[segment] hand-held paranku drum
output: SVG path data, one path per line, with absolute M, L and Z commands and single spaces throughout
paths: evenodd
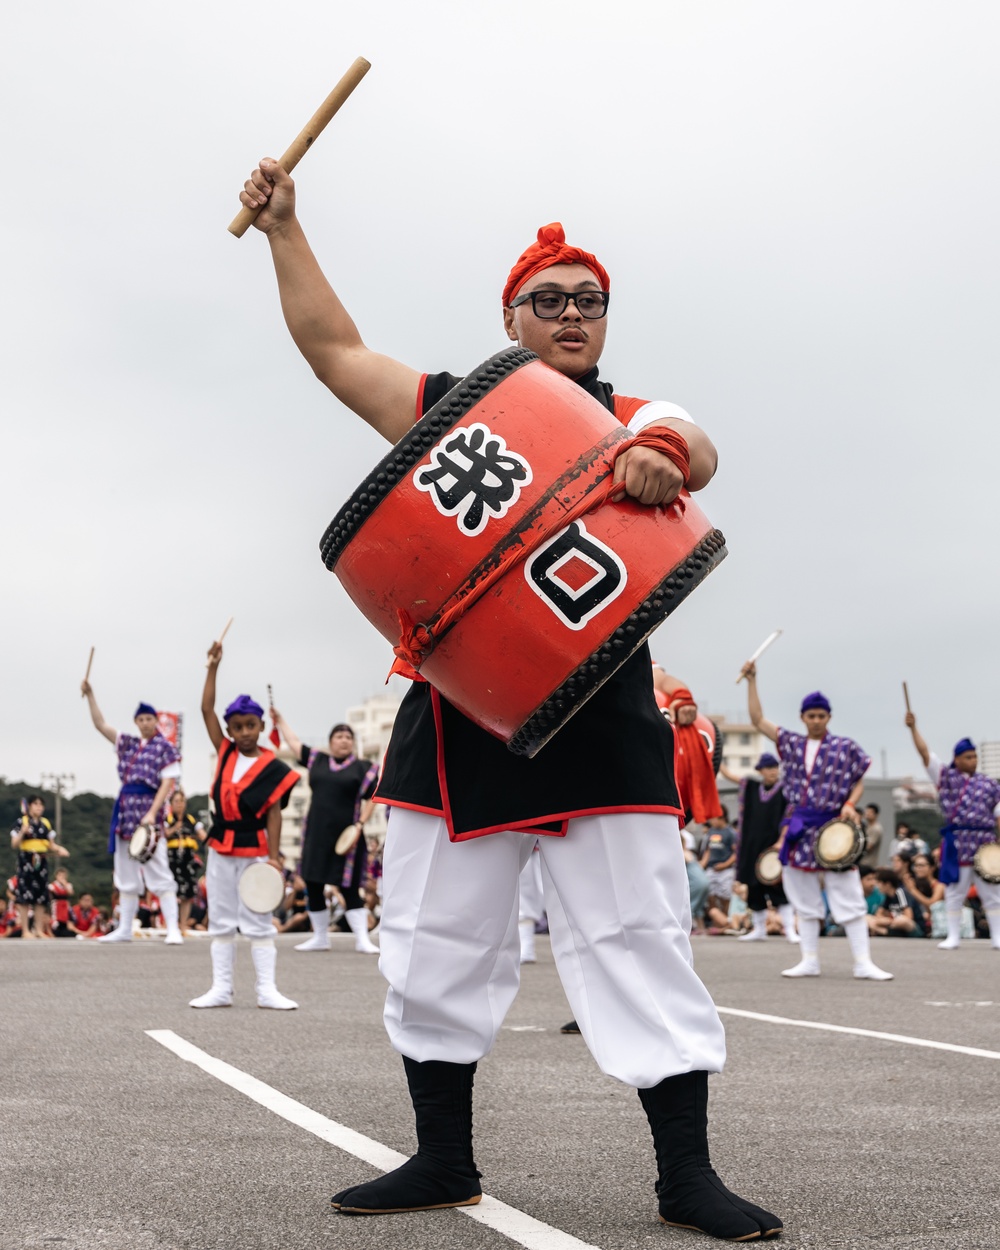
M 284 883 L 281 873 L 269 863 L 259 861 L 250 864 L 239 877 L 238 894 L 244 905 L 251 911 L 261 914 L 273 912 L 281 903 L 284 893 Z
M 361 832 L 358 825 L 353 824 L 346 827 L 337 838 L 334 848 L 335 854 L 339 856 L 346 856 L 359 839 Z
M 459 711 L 522 755 L 533 756 L 633 653 L 726 554 L 723 536 L 687 496 L 666 509 L 607 499 L 615 450 L 632 437 L 617 419 L 584 390 L 522 348 L 512 348 L 493 357 L 448 393 L 385 457 L 329 526 L 321 543 L 322 556 L 366 617 Z
M 757 858 L 755 865 L 755 874 L 759 882 L 766 886 L 776 885 L 782 879 L 782 866 L 778 851 L 773 848 L 769 848 L 762 852 Z
M 128 842 L 128 853 L 131 858 L 141 864 L 149 862 L 155 853 L 161 834 L 160 830 L 156 825 L 139 824 L 134 831 Z
M 838 818 L 824 824 L 820 829 L 815 842 L 815 858 L 822 869 L 830 871 L 847 871 L 856 865 L 864 853 L 867 841 L 863 828 L 852 821 Z
M 974 857 L 974 870 L 982 880 L 990 884 L 1000 884 L 1000 843 L 995 842 L 982 845 L 977 850 Z

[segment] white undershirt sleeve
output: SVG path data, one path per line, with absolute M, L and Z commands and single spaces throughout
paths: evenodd
M 942 770 L 942 763 L 935 753 L 931 752 L 929 761 L 926 767 L 927 773 L 936 787 L 939 783 Z
M 669 420 L 679 420 L 694 424 L 693 420 L 687 412 L 678 405 L 667 401 L 652 401 L 645 404 L 636 411 L 628 422 L 627 429 L 634 434 L 651 425 L 662 424 Z

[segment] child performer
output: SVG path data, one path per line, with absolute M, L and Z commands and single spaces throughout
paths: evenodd
M 263 708 L 247 695 L 241 695 L 225 709 L 226 737 L 215 711 L 217 669 L 222 657 L 222 644 L 214 642 L 208 652 L 209 663 L 202 700 L 203 719 L 219 758 L 212 786 L 213 822 L 208 841 L 207 887 L 213 978 L 210 990 L 189 1003 L 194 1008 L 226 1007 L 232 1004 L 236 930 L 250 939 L 258 1007 L 289 1010 L 299 1005 L 278 992 L 275 982 L 276 949 L 271 915 L 252 912 L 241 901 L 238 890 L 240 878 L 250 863 L 267 861 L 280 871 L 279 848 L 282 809 L 299 778 L 297 773 L 278 760 L 273 751 L 259 747 L 258 739 L 265 727 Z

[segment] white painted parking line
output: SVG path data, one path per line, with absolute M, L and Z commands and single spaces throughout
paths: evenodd
M 725 1007 L 717 1007 L 719 1013 L 775 1024 L 861 1036 L 895 1043 L 951 1052 L 977 1057 L 1000 1060 L 1000 1052 L 910 1036 L 826 1023 L 789 1018 Z
M 405 1163 L 406 1157 L 382 1144 L 328 1118 L 235 1067 L 210 1055 L 170 1030 L 145 1030 L 148 1036 L 176 1054 L 281 1117 L 384 1172 Z M 480 1205 L 455 1210 L 488 1227 L 529 1250 L 599 1250 L 597 1248 L 484 1194 Z

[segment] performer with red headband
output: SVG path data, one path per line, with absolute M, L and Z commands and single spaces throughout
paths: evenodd
M 209 835 L 206 877 L 213 976 L 211 988 L 188 1004 L 196 1008 L 226 1007 L 232 1004 L 236 932 L 250 939 L 258 1007 L 285 1010 L 297 1008 L 297 1003 L 278 992 L 275 981 L 276 949 L 271 915 L 251 911 L 239 897 L 239 880 L 248 866 L 256 862 L 269 862 L 280 872 L 279 848 L 282 810 L 300 777 L 270 750 L 260 747 L 258 740 L 265 727 L 263 707 L 243 693 L 225 709 L 225 733 L 215 711 L 217 669 L 222 657 L 222 644 L 214 641 L 208 652 L 209 661 L 202 700 L 202 715 L 218 759 L 212 787 L 213 821 Z
M 915 715 L 907 711 L 905 721 L 925 768 L 938 791 L 940 805 L 947 822 L 942 831 L 939 879 L 945 886 L 947 935 L 938 945 L 940 949 L 956 949 L 960 946 L 962 909 L 973 881 L 987 917 L 992 946 L 1000 949 L 1000 885 L 985 880 L 975 869 L 975 857 L 979 847 L 996 841 L 1000 808 L 1000 782 L 978 771 L 978 753 L 972 739 L 964 738 L 954 746 L 952 763 L 946 766 L 929 748 L 918 728 Z
M 602 1070 L 638 1088 L 656 1145 L 660 1219 L 725 1238 L 754 1238 L 778 1232 L 780 1219 L 727 1191 L 708 1163 L 707 1073 L 722 1070 L 725 1035 L 712 1000 L 692 968 L 687 880 L 676 819 L 682 813 L 673 776 L 673 736 L 653 697 L 649 650 L 642 645 L 532 760 L 514 755 L 419 681 L 412 686 L 396 719 L 377 798 L 393 807 L 385 849 L 380 968 L 390 984 L 384 1017 L 392 1045 L 401 1053 L 416 1114 L 418 1154 L 378 1180 L 338 1191 L 332 1205 L 344 1214 L 374 1214 L 477 1203 L 482 1195 L 472 1150 L 472 1084 L 477 1062 L 489 1052 L 519 984 L 518 876 L 537 840 L 554 956 L 584 1037 Z M 655 507 L 708 484 L 717 466 L 714 446 L 677 405 L 617 395 L 597 371 L 606 336 L 610 279 L 594 255 L 566 243 L 561 224 L 551 223 L 517 261 L 502 293 L 506 336 L 575 382 L 651 446 L 635 442 L 616 460 L 615 479 L 630 498 Z M 267 159 L 246 183 L 240 201 L 261 209 L 254 223 L 269 239 L 286 323 L 308 363 L 337 398 L 394 443 L 461 379 L 449 373 L 424 374 L 369 349 L 323 275 L 295 216 L 293 184 L 285 171 Z
M 98 939 L 100 943 L 130 942 L 141 895 L 148 889 L 158 897 L 167 929 L 165 945 L 181 944 L 177 887 L 169 865 L 166 839 L 161 836 L 150 859 L 141 864 L 129 855 L 129 842 L 140 824 L 153 825 L 163 834 L 164 806 L 180 774 L 180 756 L 177 750 L 159 731 L 156 709 L 148 703 L 139 703 L 134 718 L 139 736 L 118 732 L 107 724 L 97 704 L 90 682 L 85 679 L 81 685 L 95 728 L 115 746 L 121 786 L 112 815 L 108 849 L 114 857 L 113 879 L 120 898 L 119 925 L 112 932 Z
M 794 978 L 820 975 L 818 952 L 820 929 L 826 913 L 820 881 L 820 873 L 834 920 L 844 927 L 854 960 L 853 977 L 877 981 L 891 980 L 893 975 L 877 967 L 871 957 L 866 901 L 857 867 L 837 872 L 823 872 L 815 857 L 816 836 L 823 825 L 837 817 L 857 821 L 857 803 L 863 793 L 864 777 L 872 760 L 855 741 L 828 733 L 832 709 L 827 697 L 817 690 L 803 698 L 799 715 L 807 732 L 803 735 L 779 727 L 765 718 L 757 687 L 755 663 L 748 662 L 741 671 L 747 682 L 749 715 L 754 727 L 777 746 L 782 773 L 782 788 L 789 807 L 779 845 L 784 890 L 797 915 L 801 956 L 800 962 L 782 974 Z

